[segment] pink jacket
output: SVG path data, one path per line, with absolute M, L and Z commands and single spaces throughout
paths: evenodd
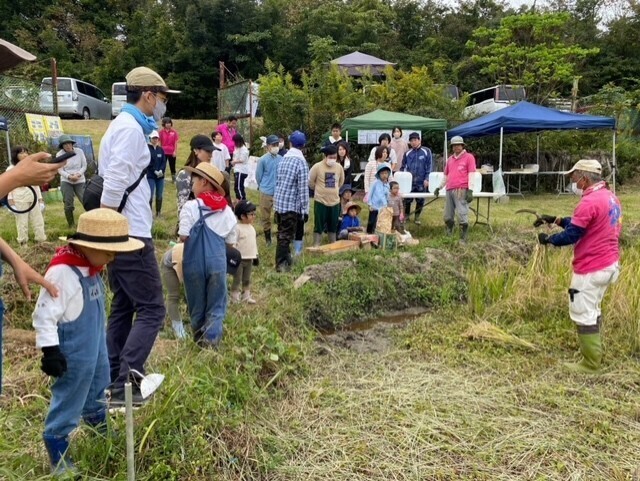
M 232 156 L 235 149 L 235 145 L 232 138 L 237 133 L 235 129 L 229 128 L 228 124 L 224 123 L 217 126 L 216 131 L 222 133 L 222 143 L 228 148 L 230 156 Z
M 166 129 L 162 128 L 159 132 L 160 143 L 165 155 L 174 156 L 176 155 L 178 142 L 179 138 L 177 131 L 172 128 L 167 131 Z

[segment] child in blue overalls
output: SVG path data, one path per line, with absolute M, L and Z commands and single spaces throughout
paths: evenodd
M 208 163 L 202 162 L 196 167 L 185 167 L 191 174 L 194 199 L 187 201 L 180 212 L 179 227 L 178 233 L 181 241 L 185 243 L 182 266 L 185 291 L 194 339 L 202 347 L 216 347 L 221 340 L 224 320 L 227 307 L 227 287 L 226 283 L 227 263 L 226 245 L 236 244 L 236 217 L 227 203 L 223 187 L 224 177 L 219 169 Z
M 141 241 L 128 238 L 128 221 L 124 216 L 111 209 L 96 209 L 82 214 L 79 218 L 77 232 L 68 238 L 68 245 L 58 249 L 47 269 L 45 278 L 58 287 L 59 295 L 53 298 L 45 289 L 41 290 L 33 315 L 33 325 L 36 331 L 36 346 L 42 350 L 41 370 L 56 379 L 51 388 L 51 399 L 43 435 L 44 443 L 50 459 L 52 474 L 59 475 L 76 470 L 67 452 L 69 445 L 69 434 L 78 426 L 81 417 L 89 425 L 102 431 L 106 430 L 106 412 L 105 389 L 110 381 L 110 375 L 105 334 L 106 322 L 104 286 L 100 276 L 101 269 L 114 258 L 117 253 L 141 249 L 144 245 Z

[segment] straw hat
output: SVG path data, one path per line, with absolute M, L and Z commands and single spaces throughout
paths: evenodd
M 195 174 L 208 180 L 219 193 L 224 196 L 225 192 L 221 184 L 224 182 L 224 177 L 220 170 L 214 166 L 206 162 L 202 162 L 195 167 L 184 167 L 187 171 Z
M 346 215 L 351 208 L 356 208 L 356 215 L 359 215 L 361 211 L 361 206 L 354 202 L 349 202 L 345 205 L 344 212 Z
M 175 271 L 181 284 L 183 281 L 183 270 L 182 266 L 184 253 L 184 243 L 181 242 L 175 245 L 172 249 L 172 264 Z
M 99 208 L 84 213 L 79 216 L 77 232 L 64 240 L 75 245 L 83 246 L 99 250 L 111 252 L 128 252 L 144 248 L 144 243 L 140 240 L 129 238 L 129 225 L 126 217 L 111 209 Z

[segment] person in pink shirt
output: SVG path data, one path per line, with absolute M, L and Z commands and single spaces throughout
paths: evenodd
M 438 198 L 441 187 L 446 187 L 446 197 L 444 213 L 444 220 L 448 236 L 453 235 L 454 221 L 454 216 L 457 211 L 461 230 L 461 242 L 466 243 L 468 227 L 468 219 L 469 205 L 473 199 L 473 192 L 469 187 L 470 183 L 469 181 L 470 175 L 476 171 L 476 161 L 474 156 L 470 153 L 466 151 L 463 138 L 459 136 L 454 136 L 450 143 L 452 147 L 453 153 L 447 160 L 444 171 L 444 175 L 441 184 L 435 189 L 434 194 Z
M 222 133 L 222 142 L 227 148 L 231 157 L 233 157 L 233 153 L 235 149 L 235 145 L 233 137 L 237 132 L 237 117 L 232 115 L 227 118 L 226 122 L 217 126 L 216 131 Z
M 176 172 L 176 163 L 177 149 L 179 138 L 177 131 L 173 129 L 172 119 L 168 117 L 164 117 L 162 120 L 162 128 L 159 133 L 160 144 L 164 152 L 171 171 L 172 180 L 175 184 Z
M 621 231 L 622 211 L 618 198 L 608 188 L 601 176 L 602 168 L 597 160 L 579 160 L 567 174 L 571 176 L 574 190 L 581 198 L 572 216 L 563 218 L 555 216 L 543 215 L 533 224 L 537 227 L 544 224 L 557 225 L 563 228 L 562 232 L 552 235 L 542 233 L 538 234 L 539 243 L 561 246 L 574 244 L 573 273 L 569 293 L 569 313 L 577 328 L 582 360 L 576 363 L 565 363 L 565 367 L 575 372 L 594 373 L 599 371 L 602 359 L 602 345 L 600 331 L 602 320 L 601 304 L 608 286 L 616 281 L 619 275 L 619 239 Z

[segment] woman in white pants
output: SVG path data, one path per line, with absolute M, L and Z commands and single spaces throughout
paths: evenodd
M 46 240 L 46 235 L 44 229 L 44 221 L 42 213 L 45 206 L 42 197 L 41 191 L 39 186 L 32 186 L 38 201 L 36 206 L 28 212 L 16 215 L 17 238 L 19 244 L 24 245 L 28 242 L 29 224 L 33 228 L 35 240 L 39 242 Z M 27 210 L 32 204 L 34 199 L 34 194 L 29 187 L 18 187 L 9 193 L 7 197 L 9 205 L 19 211 Z M 11 165 L 7 170 L 11 169 L 23 159 L 29 155 L 28 150 L 22 146 L 17 146 L 12 149 Z

